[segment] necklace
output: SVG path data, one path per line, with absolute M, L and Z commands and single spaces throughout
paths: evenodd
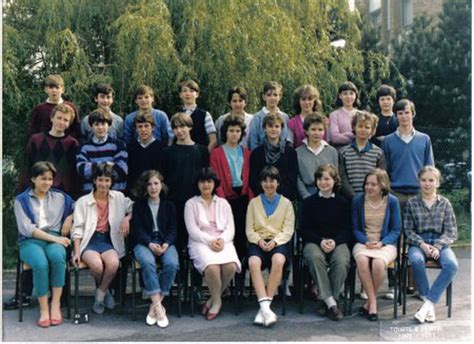
M 385 199 L 383 197 L 382 200 L 380 202 L 376 203 L 371 202 L 367 197 L 367 202 L 370 207 L 374 209 L 377 209 L 381 207 L 384 203 Z

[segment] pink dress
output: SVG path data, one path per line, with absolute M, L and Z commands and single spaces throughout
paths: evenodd
M 232 211 L 228 202 L 223 198 L 213 196 L 210 207 L 200 196 L 195 196 L 186 202 L 184 214 L 187 230 L 189 235 L 188 244 L 188 249 L 189 255 L 196 269 L 202 274 L 208 265 L 219 265 L 234 262 L 237 267 L 237 272 L 240 272 L 241 266 L 233 241 L 235 231 Z M 221 237 L 224 241 L 224 248 L 219 252 L 215 252 L 209 246 L 209 242 Z

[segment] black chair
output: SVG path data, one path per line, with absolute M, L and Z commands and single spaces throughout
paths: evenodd
M 401 281 L 402 307 L 402 312 L 404 316 L 406 313 L 406 303 L 408 287 L 408 278 L 409 260 L 408 255 L 407 246 L 404 242 L 403 251 Z M 452 286 L 453 282 L 451 281 L 446 290 L 446 296 L 447 316 L 449 318 L 451 318 L 452 312 Z M 425 260 L 425 268 L 430 269 L 441 269 L 439 262 L 435 260 L 430 258 Z
M 19 254 L 18 254 L 16 270 L 16 282 L 15 295 L 17 296 L 19 313 L 19 322 L 23 321 L 23 277 L 24 272 L 33 269 L 29 265 L 22 261 Z M 66 270 L 65 282 L 65 286 L 63 289 L 63 296 L 65 299 L 67 310 L 66 318 L 69 319 L 71 317 L 69 297 L 70 289 L 70 279 L 69 274 Z M 69 256 L 67 253 L 67 257 Z
M 136 309 L 140 307 L 148 306 L 148 303 L 141 305 L 136 305 L 136 278 L 137 272 L 141 271 L 141 266 L 139 262 L 134 258 L 132 258 L 132 320 L 136 322 Z M 180 270 L 178 270 L 175 277 L 176 289 L 176 294 L 178 310 L 178 317 L 181 317 L 182 313 L 182 305 L 181 301 L 182 291 L 181 277 Z M 159 266 L 156 267 L 159 269 Z M 172 295 L 172 288 L 171 293 Z

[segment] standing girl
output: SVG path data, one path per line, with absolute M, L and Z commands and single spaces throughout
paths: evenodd
M 295 149 L 302 145 L 303 141 L 306 137 L 303 125 L 304 119 L 309 115 L 313 113 L 322 111 L 322 105 L 319 92 L 316 87 L 307 84 L 299 87 L 295 90 L 293 97 L 293 106 L 297 115 L 290 119 L 288 123 L 289 135 L 292 137 L 293 147 Z
M 141 264 L 145 292 L 149 295 L 152 301 L 146 320 L 147 325 L 156 325 L 161 328 L 167 327 L 169 323 L 164 306 L 162 304 L 164 297 L 169 295 L 176 274 L 179 269 L 179 263 L 178 254 L 175 246 L 177 237 L 176 212 L 174 204 L 170 201 L 161 199 L 161 193 L 166 193 L 166 186 L 163 182 L 163 176 L 156 169 L 143 172 L 138 181 L 134 193 L 138 200 L 133 205 L 131 244 L 135 259 Z M 161 272 L 157 274 L 157 260 L 161 260 Z
M 356 108 L 360 106 L 359 96 L 359 92 L 354 83 L 347 81 L 340 85 L 337 98 L 335 104 L 339 109 L 331 113 L 329 117 L 329 140 L 334 147 L 338 149 L 350 143 L 354 136 L 351 123 Z
M 41 161 L 32 165 L 31 176 L 32 187 L 17 196 L 14 205 L 14 210 L 19 233 L 19 247 L 20 259 L 31 267 L 33 272 L 33 284 L 40 308 L 40 317 L 37 322 L 38 327 L 48 327 L 62 324 L 63 318 L 60 308 L 60 301 L 65 280 L 66 266 L 66 247 L 70 245 L 71 240 L 60 235 L 68 235 L 71 227 L 73 202 L 71 197 L 61 191 L 51 188 L 56 173 L 56 169 L 51 162 Z M 51 308 L 48 304 L 48 295 L 50 285 L 52 289 Z
M 224 138 L 224 144 L 213 150 L 210 157 L 210 164 L 216 175 L 220 181 L 220 186 L 216 188 L 216 194 L 220 197 L 226 198 L 232 209 L 235 225 L 235 236 L 234 241 L 240 260 L 246 255 L 246 250 L 245 221 L 248 202 L 252 196 L 249 186 L 249 163 L 250 151 L 239 144 L 245 134 L 245 124 L 241 118 L 230 114 L 223 122 L 220 128 L 220 137 Z
M 457 228 L 455 215 L 451 204 L 448 199 L 437 193 L 440 183 L 440 171 L 432 166 L 425 166 L 419 171 L 420 194 L 409 199 L 406 204 L 404 216 L 404 228 L 407 242 L 409 246 L 408 254 L 416 285 L 421 297 L 425 302 L 419 311 L 415 314 L 415 318 L 421 323 L 435 321 L 435 312 L 434 305 L 439 302 L 442 293 L 451 282 L 458 270 L 458 263 L 455 255 L 449 246 L 457 239 Z M 441 271 L 430 288 L 425 268 L 425 262 L 430 259 L 437 261 L 441 267 Z

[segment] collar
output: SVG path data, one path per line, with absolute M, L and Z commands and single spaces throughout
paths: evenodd
M 361 152 L 360 153 L 369 151 L 372 147 L 372 142 L 371 144 L 370 140 L 369 140 L 366 145 L 362 150 L 359 150 L 356 143 L 356 138 L 352 139 L 351 144 L 350 144 L 352 148 L 353 148 L 359 152 Z
M 183 106 L 183 108 L 184 112 L 188 113 L 189 111 L 189 114 L 193 112 L 194 112 L 197 107 L 197 104 L 196 104 L 191 107 L 187 107 Z
M 94 189 L 90 190 L 92 191 L 86 196 L 90 199 L 87 200 L 87 205 L 95 205 L 97 202 L 94 197 L 93 192 L 94 194 Z M 115 197 L 116 196 L 114 191 L 113 190 L 109 190 L 109 191 L 108 197 L 110 201 L 110 199 L 114 199 Z
M 420 192 L 417 196 L 418 200 L 424 204 L 424 202 L 421 194 Z M 441 200 L 441 196 L 438 194 L 437 194 L 435 199 L 435 203 L 439 202 Z
M 92 142 L 96 144 L 101 144 L 106 142 L 108 138 L 108 136 L 107 134 L 104 138 L 100 139 L 98 138 L 94 135 L 92 138 Z
M 412 137 L 414 136 L 416 132 L 414 128 L 412 130 L 409 135 L 402 135 L 399 129 L 399 126 L 394 133 L 400 137 Z
M 59 103 L 54 103 L 50 100 L 49 96 L 46 101 L 46 103 L 57 105 L 58 104 L 62 104 L 64 101 L 62 97 L 61 96 L 58 102 Z
M 266 115 L 269 113 L 271 112 L 265 107 L 267 106 L 264 106 L 261 111 Z M 277 113 L 280 114 L 281 114 L 281 112 L 279 108 L 277 106 Z
M 331 198 L 335 198 L 335 193 L 333 192 L 329 197 L 325 197 L 322 193 L 322 192 L 318 190 L 318 193 L 319 197 L 327 199 Z
M 308 139 L 306 138 L 301 142 L 303 142 L 308 150 L 314 154 L 317 155 L 327 146 L 329 145 L 325 140 L 321 140 L 320 142 L 320 146 L 316 149 L 311 148 L 308 143 Z
M 206 201 L 200 196 L 198 196 L 199 201 L 203 204 L 207 205 Z M 214 194 L 211 200 L 211 202 L 215 203 L 216 201 L 217 203 L 217 196 Z
M 137 140 L 140 145 L 144 148 L 148 147 L 151 144 L 155 141 L 155 137 L 152 135 L 150 140 L 149 141 L 145 143 L 143 141 L 142 142 L 138 136 L 137 139 Z
M 31 197 L 36 198 L 34 199 L 40 200 L 36 194 L 35 194 L 33 189 L 31 187 L 28 192 L 28 195 Z M 49 197 L 51 193 L 51 188 L 47 193 L 44 199 L 47 199 Z

